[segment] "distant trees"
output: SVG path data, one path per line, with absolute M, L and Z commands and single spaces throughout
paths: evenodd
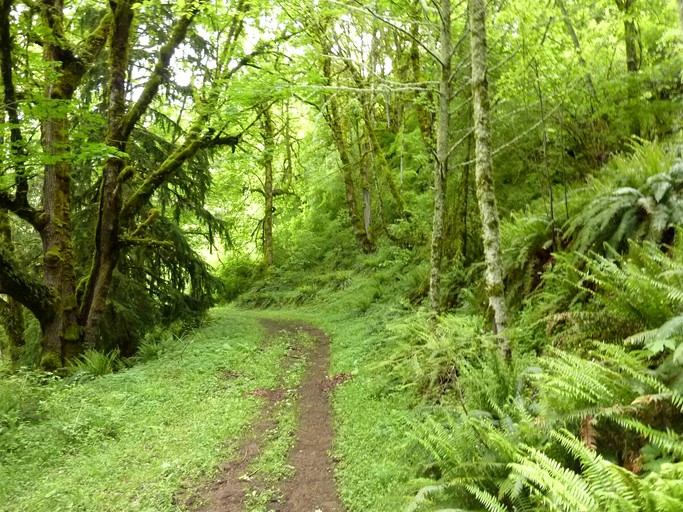
M 198 251 L 210 252 L 231 232 L 234 252 L 249 252 L 267 265 L 284 261 L 308 222 L 324 223 L 332 231 L 305 256 L 322 258 L 348 240 L 363 254 L 388 246 L 408 250 L 421 259 L 416 296 L 434 313 L 473 299 L 460 292 L 463 276 L 485 261 L 486 288 L 495 329 L 501 333 L 506 322 L 497 219 L 543 195 L 553 243 L 542 254 L 558 249 L 558 191 L 605 163 L 632 135 L 653 136 L 671 131 L 679 119 L 674 98 L 680 95 L 681 44 L 667 33 L 679 13 L 664 1 L 601 0 L 594 6 L 573 0 L 510 2 L 483 15 L 486 2 L 477 0 L 453 6 L 450 0 L 318 4 L 304 8 L 286 0 L 256 6 L 241 0 L 215 6 L 202 1 L 175 5 L 124 0 L 102 9 L 82 0 L 67 8 L 58 0 L 46 0 L 28 7 L 5 0 L 0 1 L 0 73 L 3 113 L 0 176 L 0 307 L 14 346 L 23 344 L 22 325 L 34 323 L 27 309 L 41 326 L 45 351 L 59 365 L 87 346 L 132 344 L 148 325 L 205 310 L 220 285 Z M 638 206 L 622 205 L 632 218 Z M 295 126 L 287 119 L 290 114 L 302 121 Z

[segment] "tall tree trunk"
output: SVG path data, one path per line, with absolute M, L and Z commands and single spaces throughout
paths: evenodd
M 390 167 L 383 150 L 378 141 L 375 131 L 372 116 L 372 110 L 368 100 L 363 103 L 363 117 L 366 130 L 375 157 L 383 176 L 400 214 L 403 215 L 405 211 L 405 204 L 395 180 Z M 363 87 L 362 83 L 359 87 Z
M 679 28 L 681 31 L 681 35 L 683 38 L 683 0 L 678 0 L 679 20 L 680 21 Z
M 263 240 L 264 260 L 267 267 L 271 266 L 273 262 L 273 212 L 274 208 L 273 199 L 273 161 L 275 148 L 274 139 L 274 130 L 270 110 L 268 107 L 262 114 L 262 132 L 264 143 L 264 149 L 263 162 L 265 174 L 264 185 L 264 195 L 265 201 L 263 231 Z
M 366 233 L 361 219 L 358 212 L 355 186 L 353 178 L 351 157 L 348 146 L 345 139 L 338 106 L 335 98 L 330 98 L 328 102 L 329 116 L 328 116 L 334 139 L 341 161 L 341 168 L 345 190 L 345 196 L 347 208 L 349 214 L 352 227 L 358 245 L 362 252 L 371 252 L 373 249 L 373 245 Z
M 67 108 L 76 88 L 105 43 L 108 36 L 110 19 L 105 14 L 96 29 L 74 50 L 64 35 L 64 0 L 45 0 L 39 4 L 41 17 L 46 33 L 42 42 L 43 60 L 52 71 L 47 78 L 44 93 L 48 107 L 40 125 L 42 150 L 46 158 L 43 177 L 42 210 L 34 209 L 28 202 L 29 189 L 23 162 L 26 154 L 21 132 L 17 97 L 13 82 L 12 44 L 10 30 L 12 0 L 3 0 L 0 4 L 0 63 L 5 107 L 11 126 L 11 151 L 15 172 L 16 195 L 10 202 L 5 195 L 3 202 L 12 212 L 28 223 L 40 234 L 43 250 L 43 284 L 38 283 L 28 272 L 24 272 L 10 254 L 0 249 L 0 288 L 29 309 L 39 320 L 43 334 L 43 367 L 57 368 L 80 351 L 80 328 L 77 322 L 77 304 L 71 214 L 71 175 L 68 132 L 69 128 Z
M 105 162 L 100 190 L 99 210 L 95 238 L 95 253 L 79 315 L 81 323 L 85 325 L 84 334 L 86 343 L 92 346 L 96 345 L 100 337 L 99 325 L 104 312 L 114 272 L 120 256 L 122 224 L 132 224 L 135 216 L 142 207 L 171 174 L 179 169 L 206 142 L 198 136 L 204 124 L 198 120 L 189 131 L 184 143 L 175 149 L 156 171 L 147 176 L 141 185 L 124 205 L 123 200 L 123 185 L 134 173 L 122 156 L 113 156 Z M 188 29 L 204 0 L 199 0 L 188 5 L 176 21 L 166 43 L 160 48 L 157 61 L 135 104 L 126 110 L 126 82 L 131 26 L 134 14 L 131 0 L 121 0 L 110 3 L 113 11 L 113 27 L 110 42 L 110 69 L 107 144 L 125 153 L 133 129 L 148 109 L 161 87 L 169 79 L 169 66 L 176 49 L 185 39 Z M 233 27 L 241 26 L 241 15 L 236 15 Z
M 45 225 L 41 232 L 43 250 L 44 284 L 56 290 L 58 299 L 55 304 L 55 314 L 43 328 L 43 349 L 46 353 L 42 366 L 53 367 L 65 364 L 67 360 L 80 352 L 81 335 L 77 320 L 76 280 L 72 239 L 71 200 L 71 173 L 69 149 L 69 123 L 65 105 L 72 97 L 76 84 L 65 79 L 65 75 L 60 79 L 46 87 L 45 96 L 54 108 L 48 109 L 49 115 L 41 122 L 41 145 L 50 162 L 44 166 L 43 203 Z M 43 61 L 56 65 L 57 70 L 63 73 L 65 64 L 71 57 L 59 44 L 50 38 L 43 45 Z M 63 0 L 56 0 L 44 7 L 44 17 L 56 39 L 63 32 Z
M 358 209 L 355 188 L 352 171 L 353 170 L 350 152 L 344 134 L 343 124 L 338 103 L 336 96 L 328 94 L 324 96 L 327 109 L 325 117 L 330 127 L 332 134 L 341 162 L 341 169 L 345 190 L 345 200 L 350 219 L 352 229 L 358 246 L 361 251 L 366 253 L 373 251 L 374 247 L 365 230 Z M 323 42 L 322 47 L 322 69 L 328 85 L 332 85 L 332 75 L 331 44 L 323 39 L 327 36 L 322 33 Z M 320 32 L 324 32 L 324 26 Z
M 482 224 L 482 235 L 486 266 L 486 282 L 489 302 L 493 310 L 495 331 L 498 336 L 500 352 L 508 359 L 510 353 L 509 340 L 504 331 L 507 326 L 508 314 L 504 290 L 499 219 L 495 195 L 490 124 L 490 106 L 488 94 L 487 71 L 488 66 L 487 55 L 485 0 L 470 0 L 471 61 L 472 69 L 472 82 L 476 161 L 476 188 Z
M 423 142 L 431 159 L 435 150 L 434 131 L 434 115 L 425 105 L 433 104 L 433 93 L 428 87 L 424 87 L 424 92 L 417 92 L 415 95 L 414 107 L 417 115 L 419 128 Z M 419 29 L 420 25 L 419 14 L 421 8 L 419 0 L 413 4 L 413 18 L 410 31 L 411 35 L 410 66 L 412 73 L 414 82 L 420 84 L 424 81 L 422 70 L 422 66 L 418 42 L 420 38 L 420 34 Z
M 46 165 L 43 192 L 46 225 L 41 233 L 43 249 L 44 283 L 56 290 L 59 298 L 55 315 L 44 329 L 44 350 L 49 354 L 59 354 L 59 361 L 63 366 L 68 358 L 80 353 L 80 329 L 77 323 L 77 308 L 71 214 L 71 183 L 70 166 L 68 162 L 68 121 L 65 115 L 54 114 L 42 122 L 42 147 L 53 163 Z M 46 362 L 48 366 L 57 362 Z M 61 100 L 52 96 L 52 100 Z
M 123 157 L 115 156 L 106 160 L 100 189 L 99 212 L 95 238 L 95 251 L 92 268 L 81 311 L 81 322 L 85 324 L 84 333 L 85 344 L 92 347 L 97 346 L 99 339 L 99 324 L 105 310 L 107 297 L 114 271 L 117 264 L 120 250 L 120 216 L 122 201 L 122 186 L 125 179 L 124 171 L 126 162 Z M 107 145 L 125 153 L 127 141 L 125 121 L 126 109 L 126 79 L 128 64 L 129 40 L 133 14 L 129 0 L 120 0 L 115 4 L 113 28 L 110 45 L 110 68 Z
M 462 199 L 459 206 L 459 218 L 460 224 L 457 237 L 460 239 L 460 256 L 464 262 L 468 262 L 468 236 L 469 232 L 468 227 L 468 219 L 470 199 L 472 161 L 474 157 L 474 138 L 472 133 L 467 137 L 467 148 L 461 182 Z
M 371 145 L 366 137 L 362 140 L 361 147 L 362 154 L 361 163 L 361 178 L 363 197 L 363 216 L 364 230 L 368 239 L 369 239 L 372 244 L 372 215 L 371 192 L 370 186 L 373 166 L 371 157 L 372 151 Z
M 291 188 L 293 176 L 293 165 L 292 138 L 290 124 L 290 112 L 289 101 L 285 101 L 283 109 L 284 127 L 283 139 L 285 152 L 283 165 L 282 184 L 282 188 L 285 190 L 290 190 Z
M 430 311 L 439 312 L 440 308 L 440 289 L 443 257 L 446 190 L 446 183 L 448 171 L 450 122 L 450 101 L 452 93 L 451 78 L 452 45 L 451 36 L 451 0 L 441 0 L 440 15 L 441 20 L 440 41 L 440 68 L 439 107 L 436 149 L 436 160 L 434 168 L 434 199 L 429 290 L 429 297 Z
M 639 71 L 641 63 L 641 57 L 639 49 L 640 41 L 638 27 L 634 18 L 634 0 L 615 0 L 617 6 L 623 15 L 624 37 L 627 70 L 630 76 L 628 80 L 628 98 L 633 106 L 633 111 L 631 115 L 631 124 L 630 129 L 631 133 L 637 136 L 641 136 L 641 131 L 640 114 L 637 106 L 639 94 L 638 86 L 635 80 L 635 74 Z
M 634 0 L 617 0 L 617 4 L 624 16 L 624 39 L 626 56 L 627 70 L 630 73 L 636 73 L 640 68 L 640 56 L 639 45 L 640 43 L 638 27 L 634 18 L 633 8 L 634 4 Z

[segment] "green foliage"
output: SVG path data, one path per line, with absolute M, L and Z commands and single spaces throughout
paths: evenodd
M 392 375 L 401 386 L 415 387 L 419 394 L 429 399 L 437 398 L 448 392 L 456 383 L 464 365 L 468 364 L 479 356 L 482 350 L 490 349 L 494 343 L 486 333 L 484 319 L 479 317 L 451 315 L 435 318 L 426 314 L 416 314 L 389 325 L 388 330 L 395 338 L 394 349 L 388 359 L 380 365 L 379 369 Z
M 116 350 L 106 353 L 91 349 L 88 349 L 81 357 L 72 363 L 72 371 L 78 380 L 85 378 L 101 377 L 101 376 L 113 373 L 117 368 L 120 352 Z
M 229 302 L 236 299 L 250 288 L 262 274 L 263 270 L 260 265 L 249 258 L 238 254 L 224 262 L 220 270 L 219 276 L 223 284 L 221 296 L 222 299 Z
M 73 508 L 96 510 L 126 511 L 136 508 L 160 511 L 176 510 L 179 504 L 173 500 L 182 487 L 210 478 L 221 461 L 234 456 L 240 437 L 246 433 L 259 408 L 258 400 L 248 395 L 251 390 L 276 386 L 287 344 L 280 340 L 267 347 L 262 346 L 258 322 L 226 309 L 213 313 L 210 324 L 194 334 L 183 347 L 168 348 L 158 359 L 78 384 L 31 371 L 0 380 L 0 450 L 3 454 L 3 463 L 0 467 L 0 501 L 4 511 L 52 511 Z
M 600 250 L 605 243 L 620 251 L 626 249 L 628 240 L 647 240 L 657 243 L 672 243 L 675 228 L 683 218 L 683 162 L 679 160 L 673 162 L 672 155 L 664 153 L 660 146 L 649 146 L 645 144 L 636 148 L 634 156 L 626 161 L 622 160 L 627 165 L 618 165 L 620 186 L 613 181 L 598 183 L 584 192 L 592 199 L 580 212 L 568 222 L 565 235 L 580 253 L 592 249 Z

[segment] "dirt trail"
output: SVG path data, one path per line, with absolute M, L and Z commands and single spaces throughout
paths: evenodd
M 294 447 L 289 456 L 289 464 L 295 468 L 295 476 L 283 486 L 284 501 L 282 512 L 341 512 L 343 508 L 338 499 L 332 475 L 333 465 L 330 455 L 333 443 L 333 431 L 326 382 L 329 357 L 329 339 L 325 333 L 312 327 L 304 325 L 300 327 L 318 341 L 310 357 L 310 365 L 301 387 L 301 397 L 299 403 L 299 427 Z
M 280 483 L 282 495 L 279 501 L 270 503 L 268 510 L 275 512 L 343 512 L 344 508 L 339 501 L 333 481 L 333 462 L 330 457 L 333 441 L 333 430 L 327 391 L 330 386 L 326 378 L 329 359 L 329 339 L 324 332 L 304 323 L 284 321 L 262 320 L 268 339 L 303 330 L 317 341 L 311 349 L 303 351 L 297 348 L 291 350 L 283 364 L 287 367 L 295 357 L 307 356 L 309 363 L 304 379 L 298 391 L 299 397 L 297 404 L 299 415 L 299 425 L 294 445 L 288 457 L 288 464 L 295 468 L 294 476 Z M 223 466 L 217 479 L 202 490 L 198 496 L 204 504 L 198 508 L 193 507 L 192 499 L 185 503 L 189 508 L 203 512 L 244 512 L 245 492 L 261 485 L 258 481 L 254 481 L 248 473 L 250 466 L 268 442 L 268 432 L 276 428 L 275 409 L 287 394 L 281 389 L 256 391 L 266 399 L 266 404 L 241 447 L 236 458 Z

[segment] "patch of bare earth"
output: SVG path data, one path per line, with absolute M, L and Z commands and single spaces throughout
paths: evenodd
M 262 323 L 268 338 L 304 331 L 317 341 L 304 355 L 298 347 L 291 348 L 283 364 L 287 367 L 295 359 L 306 356 L 310 363 L 303 381 L 298 391 L 299 426 L 294 445 L 289 455 L 288 464 L 294 467 L 294 476 L 280 483 L 281 495 L 280 500 L 271 503 L 270 510 L 277 512 L 344 512 L 337 495 L 333 478 L 333 462 L 330 456 L 333 440 L 333 430 L 327 391 L 341 382 L 326 379 L 329 360 L 329 339 L 325 333 L 304 323 L 267 320 L 263 319 Z M 217 479 L 185 502 L 186 507 L 203 512 L 244 512 L 245 494 L 248 490 L 264 486 L 257 477 L 249 474 L 249 469 L 268 442 L 268 433 L 277 427 L 275 409 L 286 396 L 286 392 L 281 389 L 270 390 L 259 389 L 251 391 L 252 395 L 263 397 L 266 403 L 239 450 L 236 458 L 224 464 Z M 195 507 L 194 502 L 202 502 L 201 506 Z

